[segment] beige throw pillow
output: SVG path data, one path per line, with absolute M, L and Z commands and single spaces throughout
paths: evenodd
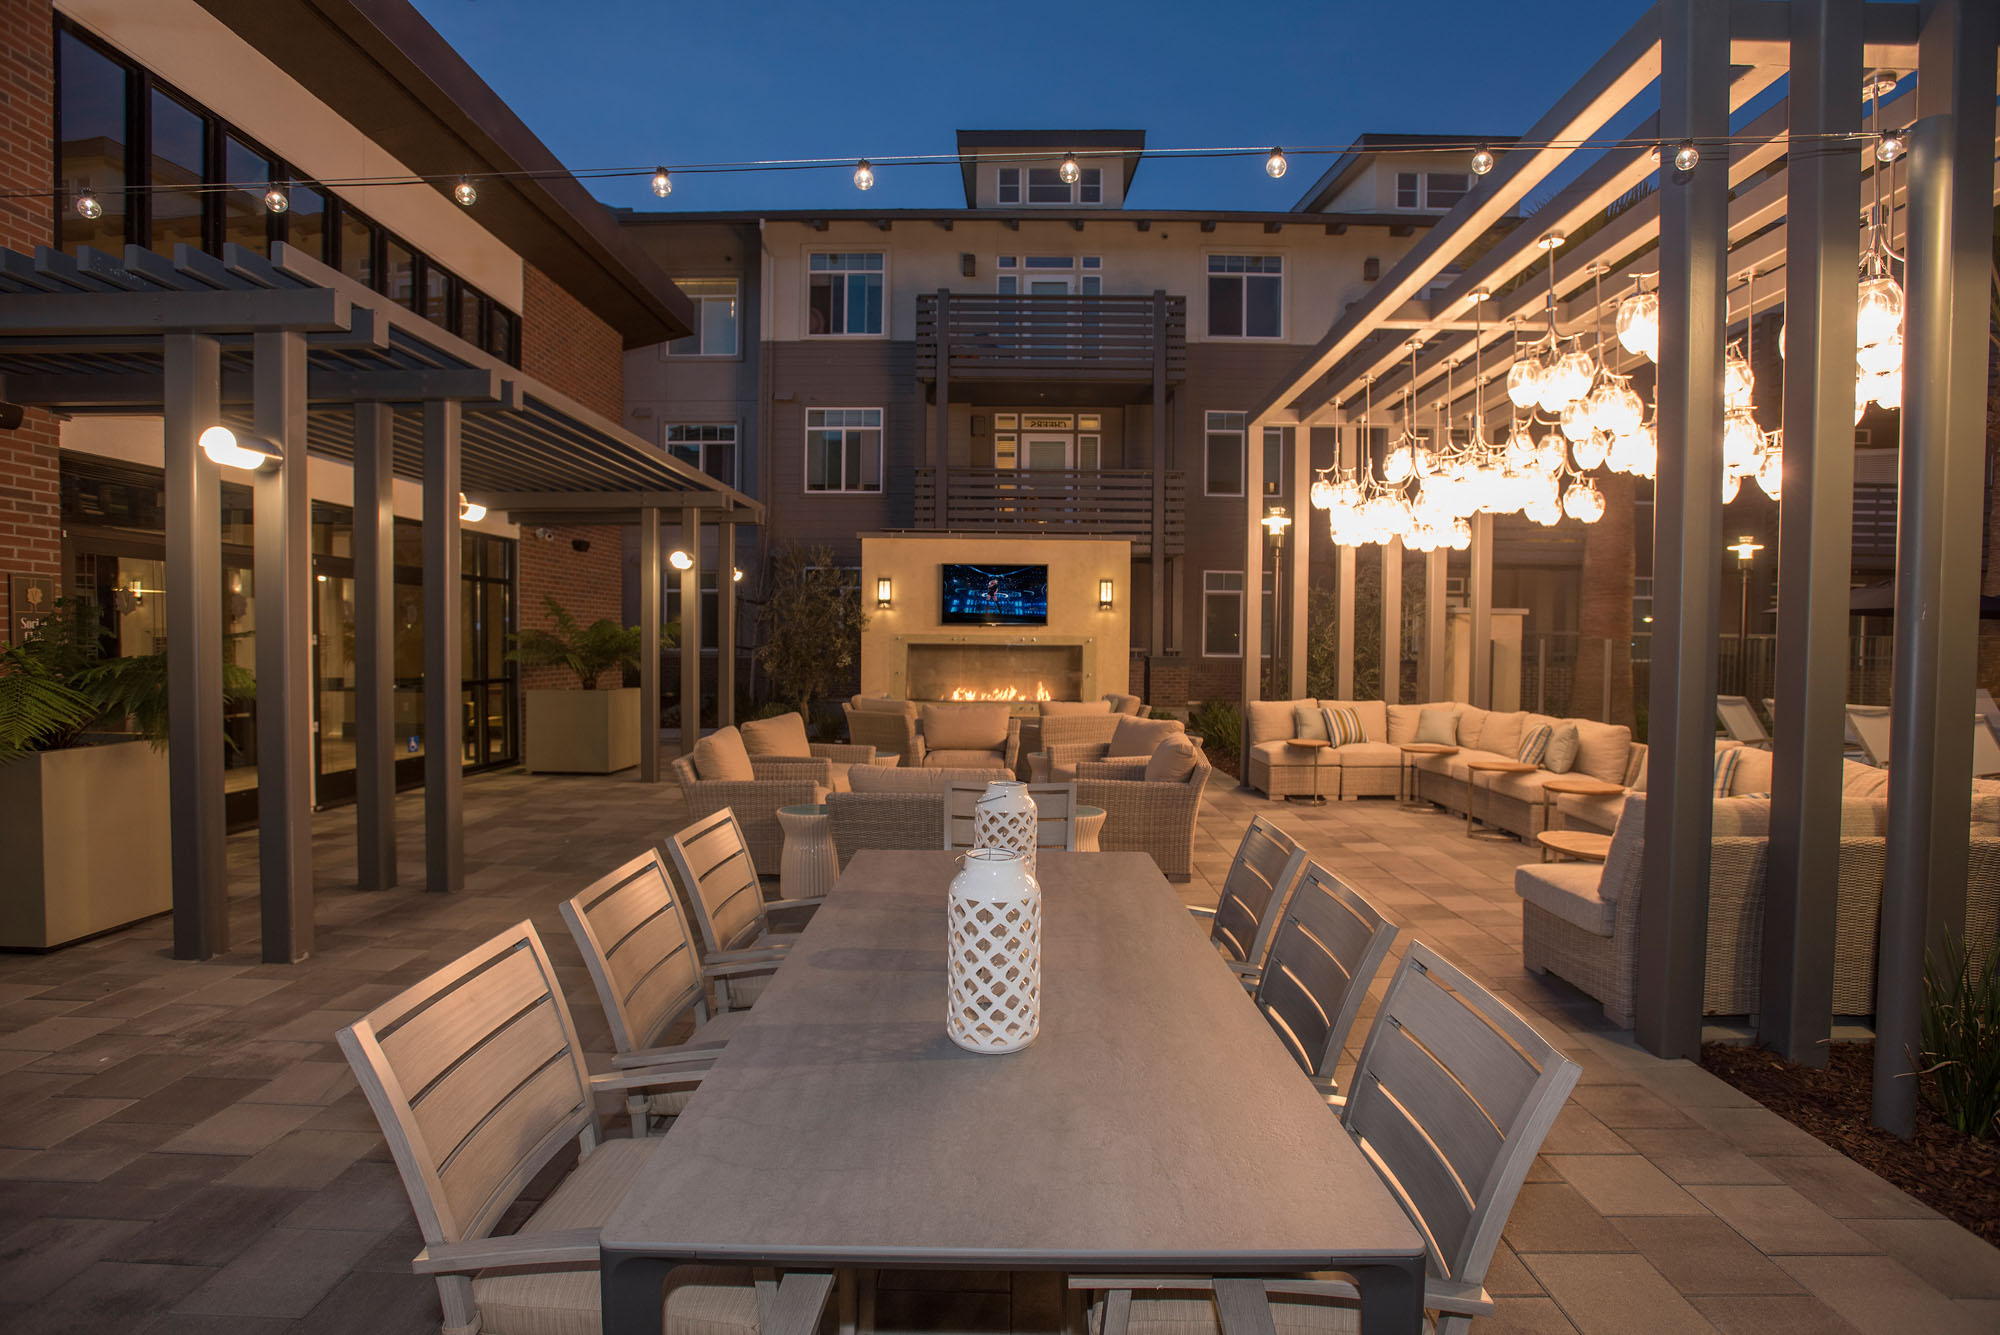
M 812 755 L 802 717 L 793 710 L 783 714 L 742 724 L 740 730 L 744 748 L 749 756 L 763 756 L 808 758 Z
M 966 750 L 983 751 L 1002 749 L 1006 743 L 1011 710 L 1005 703 L 966 703 L 922 706 L 921 727 L 926 751 Z
M 1457 745 L 1458 710 L 1450 707 L 1423 708 L 1418 717 L 1414 740 L 1419 743 L 1445 745 Z
M 1565 721 L 1556 725 L 1551 734 L 1543 759 L 1543 767 L 1551 773 L 1566 774 L 1573 769 L 1579 751 L 1579 734 L 1575 722 Z
M 1312 705 L 1300 704 L 1293 707 L 1295 735 L 1299 740 L 1328 740 L 1328 733 L 1323 710 Z
M 1175 733 L 1162 740 L 1146 764 L 1144 777 L 1147 782 L 1186 782 L 1198 766 L 1199 754 L 1192 740 L 1184 733 Z
M 1168 736 L 1185 732 L 1184 725 L 1177 720 L 1143 720 L 1128 716 L 1120 716 L 1108 748 L 1107 757 L 1131 756 L 1150 757 Z
M 756 777 L 742 736 L 736 727 L 727 726 L 697 740 L 692 757 L 698 778 L 707 781 L 749 782 Z

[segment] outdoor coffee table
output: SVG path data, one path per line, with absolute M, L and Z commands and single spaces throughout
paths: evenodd
M 1567 830 L 1550 831 L 1545 829 L 1536 836 L 1546 855 L 1551 852 L 1574 860 L 1603 863 L 1606 859 L 1612 836 L 1585 831 Z
M 1288 795 L 1287 800 L 1315 806 L 1324 805 L 1325 799 L 1320 790 L 1320 773 L 1321 765 L 1319 753 L 1331 744 L 1323 739 L 1305 739 L 1293 738 L 1286 741 L 1289 763 L 1286 768 L 1309 767 L 1313 777 L 1313 789 L 1311 795 Z
M 1399 745 L 1402 755 L 1399 788 L 1399 800 L 1403 806 L 1419 806 L 1428 805 L 1416 798 L 1415 763 L 1419 757 L 1457 754 L 1459 748 L 1455 745 L 1431 743 L 1407 743 Z
M 821 897 L 831 889 L 840 874 L 837 853 L 830 831 L 830 822 L 825 804 L 805 804 L 778 807 L 776 816 L 784 836 L 780 868 L 781 895 L 788 899 Z
M 604 1330 L 613 1335 L 662 1330 L 662 1283 L 678 1264 L 740 1265 L 786 1270 L 762 1324 L 765 1332 L 808 1332 L 816 1326 L 831 1270 L 970 1268 L 1112 1274 L 1262 1275 L 1337 1270 L 1356 1279 L 1364 1335 L 1415 1335 L 1422 1323 L 1424 1240 L 1272 1031 L 1146 854 L 1041 852 L 1043 911 L 1040 1035 L 1021 1052 L 1003 1056 L 966 1053 L 945 1037 L 946 887 L 959 859 L 955 852 L 858 852 L 667 1136 L 662 1136 L 599 1232 Z
M 1098 852 L 1100 847 L 1099 839 L 1107 814 L 1104 809 L 1088 805 L 1080 805 L 1074 808 L 1072 815 L 1075 831 L 1075 852 Z
M 1478 774 L 1515 774 L 1535 771 L 1539 766 L 1525 762 L 1496 759 L 1492 760 L 1473 760 L 1468 762 L 1467 831 L 1467 838 L 1509 838 L 1507 832 L 1488 826 L 1481 831 L 1475 828 L 1484 823 L 1476 821 L 1474 813 L 1476 795 L 1479 790 Z M 1490 781 L 1486 789 L 1491 797 L 1492 789 Z
M 1565 774 L 1551 777 L 1543 783 L 1543 831 L 1555 830 L 1556 798 L 1562 795 L 1591 796 L 1612 796 L 1626 791 L 1623 785 L 1593 778 L 1586 775 Z

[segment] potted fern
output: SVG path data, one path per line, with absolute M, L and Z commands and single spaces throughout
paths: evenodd
M 166 755 L 166 667 L 164 654 L 103 659 L 97 608 L 87 600 L 62 599 L 31 637 L 0 652 L 0 868 L 0 947 L 48 949 L 120 927 L 171 909 L 170 820 Z M 226 667 L 225 690 L 234 697 L 253 693 L 249 673 Z
M 527 667 L 564 669 L 575 677 L 576 688 L 538 688 L 525 690 L 524 768 L 537 773 L 612 773 L 638 764 L 640 744 L 640 690 L 623 685 L 626 672 L 637 672 L 641 650 L 640 631 L 605 617 L 585 627 L 552 596 L 544 596 L 544 609 L 551 625 L 516 633 L 509 658 Z M 657 652 L 677 644 L 678 626 L 671 623 L 663 627 Z M 616 669 L 618 685 L 603 688 L 599 678 Z

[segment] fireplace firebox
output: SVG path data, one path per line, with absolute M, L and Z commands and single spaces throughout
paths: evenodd
M 934 701 L 969 700 L 1024 702 L 1043 700 L 1069 701 L 1082 698 L 1084 653 L 1083 646 L 994 642 L 941 643 L 907 645 L 905 696 L 911 700 Z

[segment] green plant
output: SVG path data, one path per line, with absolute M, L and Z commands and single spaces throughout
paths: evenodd
M 544 607 L 554 629 L 532 628 L 516 633 L 507 658 L 528 667 L 563 667 L 575 674 L 583 690 L 595 689 L 600 674 L 613 668 L 637 670 L 641 651 L 640 628 L 623 626 L 607 617 L 584 627 L 550 595 L 544 595 Z M 679 629 L 677 621 L 662 626 L 659 649 L 670 649 L 678 643 Z
M 792 703 L 810 721 L 812 703 L 837 691 L 848 679 L 859 658 L 860 636 L 869 620 L 861 605 L 860 590 L 835 563 L 831 549 L 788 543 L 773 553 L 759 623 L 762 641 L 756 650 L 757 662 L 767 671 L 776 697 Z
M 1947 934 L 1942 962 L 1927 952 L 1925 963 L 1926 1000 L 1922 1025 L 1922 1050 L 1917 1072 L 1926 1078 L 1927 1097 L 1947 1124 L 1975 1138 L 1990 1139 L 2000 1132 L 2000 938 L 1977 961 L 1955 934 Z
M 1242 729 L 1242 711 L 1235 701 L 1211 698 L 1190 711 L 1186 726 L 1188 732 L 1203 737 L 1202 749 L 1212 764 L 1223 771 L 1240 776 L 1240 756 Z

